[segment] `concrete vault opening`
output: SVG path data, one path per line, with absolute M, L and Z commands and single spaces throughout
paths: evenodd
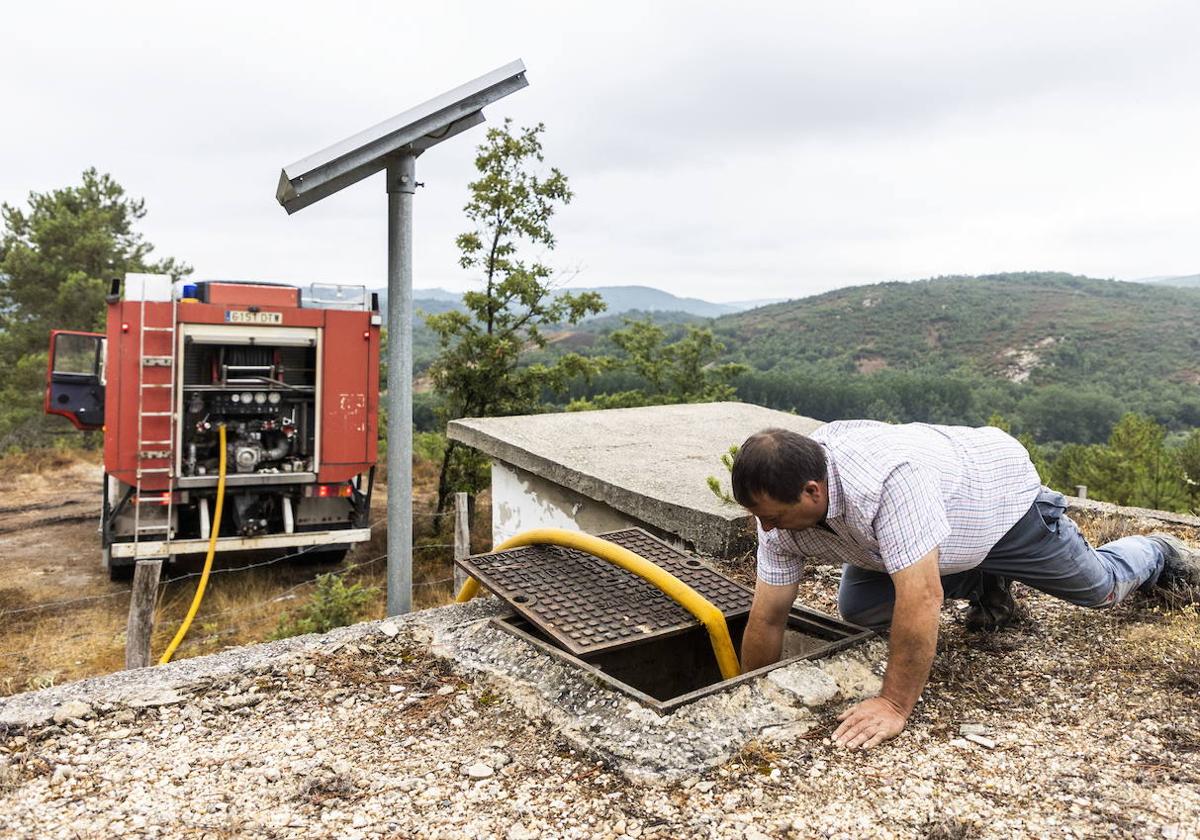
M 852 646 L 874 635 L 869 631 L 814 610 L 794 606 L 789 617 L 781 661 L 751 672 L 723 678 L 709 633 L 691 613 L 652 584 L 606 560 L 577 549 L 551 545 L 533 545 L 462 559 L 459 565 L 509 605 L 511 612 L 491 619 L 496 626 L 663 716 L 702 698 L 731 689 L 775 669 L 804 660 L 817 660 Z M 604 539 L 643 557 L 687 584 L 722 612 L 733 649 L 739 649 L 753 597 L 752 591 L 642 529 L 630 528 L 602 535 Z

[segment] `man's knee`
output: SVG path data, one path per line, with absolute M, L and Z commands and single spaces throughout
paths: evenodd
M 894 601 L 889 600 L 872 603 L 845 597 L 843 592 L 839 592 L 838 609 L 841 616 L 847 622 L 876 631 L 882 631 L 888 629 L 891 625 L 894 608 Z

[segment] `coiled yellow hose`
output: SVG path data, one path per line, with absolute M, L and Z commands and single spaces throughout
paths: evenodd
M 219 474 L 214 515 L 205 562 L 198 586 L 189 610 L 179 629 L 159 660 L 160 665 L 168 663 L 186 635 L 202 601 L 212 566 L 222 516 L 227 463 L 226 442 L 226 426 L 222 423 L 219 427 Z
M 688 584 L 653 563 L 623 547 L 591 535 L 561 529 L 545 528 L 524 532 L 494 547 L 493 552 L 534 544 L 548 544 L 577 549 L 613 563 L 648 581 L 686 609 L 704 625 L 708 632 L 715 656 L 723 678 L 727 680 L 739 675 L 741 670 L 728 630 L 724 614 Z M 465 583 L 455 599 L 459 604 L 471 600 L 479 591 L 479 582 L 471 576 Z

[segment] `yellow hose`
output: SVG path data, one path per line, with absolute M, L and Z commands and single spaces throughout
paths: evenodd
M 591 535 L 559 529 L 546 528 L 532 530 L 518 535 L 493 548 L 493 552 L 534 544 L 550 544 L 580 550 L 613 563 L 646 580 L 686 609 L 706 627 L 723 680 L 732 679 L 740 674 L 740 667 L 723 613 L 693 588 L 662 568 L 623 547 Z M 457 595 L 456 602 L 463 603 L 470 600 L 479 592 L 479 582 L 473 577 L 469 577 Z
M 198 610 L 204 594 L 212 566 L 222 516 L 227 463 L 226 440 L 226 427 L 223 423 L 219 427 L 219 475 L 214 516 L 204 566 L 197 589 L 188 612 L 179 629 L 159 660 L 160 665 L 168 663 L 185 637 Z

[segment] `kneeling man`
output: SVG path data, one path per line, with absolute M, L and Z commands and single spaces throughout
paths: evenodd
M 1013 579 L 1082 607 L 1111 607 L 1137 590 L 1186 583 L 1200 588 L 1200 557 L 1171 535 L 1129 536 L 1093 550 L 1065 512 L 1065 496 L 1043 486 L 1022 444 L 998 429 L 847 421 L 825 424 L 808 436 L 782 429 L 768 429 L 751 436 L 739 450 L 731 473 L 734 496 L 758 521 L 757 586 L 742 646 L 742 667 L 748 671 L 779 660 L 787 615 L 795 598 L 805 558 L 843 563 L 838 603 L 844 619 L 882 632 L 890 630 L 888 663 L 881 692 L 844 712 L 833 740 L 850 748 L 870 748 L 902 731 L 927 680 L 935 653 L 941 604 L 946 597 L 968 599 L 967 626 L 993 630 L 1010 621 L 1016 608 L 1009 589 Z

